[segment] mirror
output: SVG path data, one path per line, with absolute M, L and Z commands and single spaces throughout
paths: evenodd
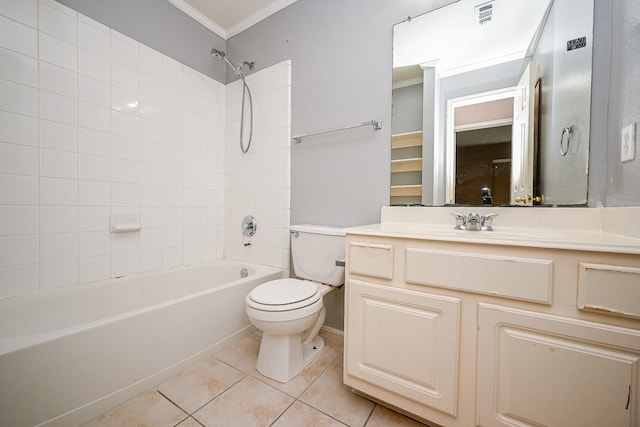
M 393 87 L 391 163 L 391 205 L 413 204 L 436 205 L 453 204 L 476 205 L 584 205 L 587 201 L 593 23 L 593 1 L 573 0 L 459 0 L 451 4 L 395 25 L 393 33 Z

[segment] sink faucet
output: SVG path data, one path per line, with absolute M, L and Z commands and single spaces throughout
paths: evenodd
M 498 213 L 483 215 L 482 216 L 475 212 L 471 212 L 466 216 L 460 213 L 451 213 L 456 219 L 456 224 L 454 228 L 457 230 L 484 231 L 492 231 L 492 219 L 500 214 L 496 214 Z
M 472 212 L 468 214 L 467 219 L 467 223 L 466 230 L 480 231 L 481 229 L 481 223 L 482 219 L 480 215 L 476 212 Z
M 494 213 L 493 214 L 489 214 L 481 216 L 481 230 L 484 231 L 493 231 L 492 226 L 492 222 L 494 217 L 498 216 L 500 214 Z

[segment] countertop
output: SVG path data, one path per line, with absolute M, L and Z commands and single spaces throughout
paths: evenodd
M 530 209 L 495 208 L 480 208 L 472 210 L 482 215 L 489 213 L 500 213 L 493 221 L 493 231 L 454 230 L 455 220 L 450 214 L 461 209 L 445 207 L 384 207 L 382 211 L 382 223 L 349 228 L 345 230 L 347 234 L 405 238 L 425 240 L 460 242 L 478 244 L 528 247 L 633 254 L 640 255 L 640 208 L 551 208 L 542 210 Z

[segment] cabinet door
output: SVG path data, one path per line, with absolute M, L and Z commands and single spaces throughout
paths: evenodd
M 480 426 L 533 426 L 566 427 L 639 426 L 638 416 L 640 367 L 640 331 L 480 303 L 479 314 L 478 371 L 478 418 Z
M 459 341 L 460 299 L 440 296 L 349 280 L 347 285 L 348 317 L 346 338 L 347 342 L 346 370 L 348 374 L 362 379 L 390 391 L 455 416 L 457 412 L 458 345 Z

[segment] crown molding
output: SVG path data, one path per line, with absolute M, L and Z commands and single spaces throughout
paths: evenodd
M 237 24 L 231 27 L 227 31 L 227 38 L 234 36 L 272 15 L 278 12 L 288 6 L 296 2 L 298 0 L 279 0 L 260 10 L 246 18 Z
M 221 37 L 226 40 L 228 37 L 227 31 L 223 28 L 201 13 L 183 0 L 165 0 L 179 9 L 186 14 L 197 21 L 204 26 Z
M 192 6 L 183 0 L 165 0 L 210 30 L 226 40 L 235 35 L 245 30 L 268 17 L 292 4 L 298 0 L 280 0 L 272 3 L 268 6 L 247 17 L 237 24 L 226 30 L 201 13 Z

